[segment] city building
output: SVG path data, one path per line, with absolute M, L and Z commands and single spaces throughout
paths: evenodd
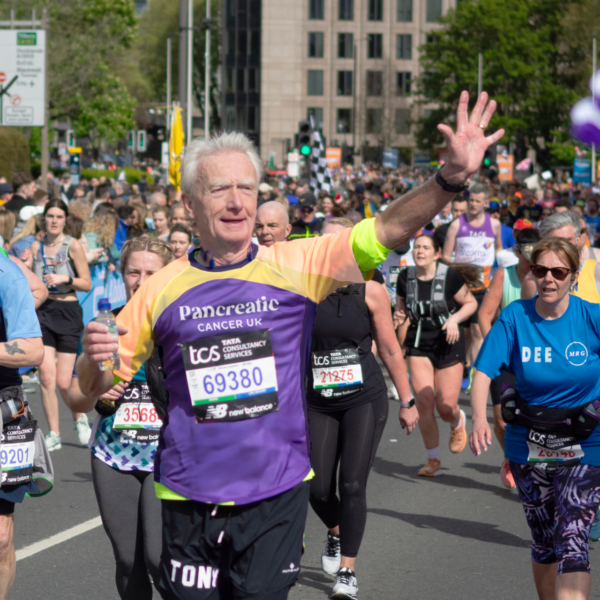
M 414 106 L 414 80 L 421 75 L 418 47 L 426 41 L 427 33 L 438 26 L 439 17 L 455 6 L 458 0 L 225 0 L 223 19 L 223 125 L 225 129 L 244 131 L 255 141 L 264 160 L 275 154 L 275 163 L 283 163 L 285 154 L 293 145 L 299 121 L 311 115 L 330 146 L 354 146 L 368 160 L 382 147 L 408 149 L 415 146 L 411 122 L 427 110 L 427 105 Z

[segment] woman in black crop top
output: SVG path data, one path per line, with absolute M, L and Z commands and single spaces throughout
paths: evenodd
M 354 565 L 366 524 L 366 482 L 387 419 L 388 409 L 387 390 L 382 372 L 371 350 L 375 340 L 381 358 L 407 407 L 399 409 L 401 425 L 410 433 L 416 426 L 418 418 L 416 408 L 408 405 L 412 399 L 402 352 L 394 334 L 388 294 L 384 285 L 371 281 L 364 284 L 352 284 L 330 295 L 318 306 L 313 331 L 307 382 L 307 395 L 311 440 L 311 461 L 315 474 L 310 486 L 310 504 L 328 529 L 328 539 L 322 557 L 322 565 L 325 572 L 337 576 L 333 592 L 356 595 L 356 581 Z M 323 226 L 323 235 L 335 233 L 353 224 L 345 219 L 332 219 Z M 339 498 L 337 492 L 336 474 L 339 463 Z

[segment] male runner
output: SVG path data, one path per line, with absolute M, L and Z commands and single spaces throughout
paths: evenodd
M 468 202 L 468 211 L 451 223 L 444 243 L 443 258 L 447 260 L 452 260 L 452 252 L 456 253 L 453 260 L 457 263 L 462 263 L 481 266 L 482 274 L 482 284 L 479 288 L 471 290 L 480 307 L 487 288 L 490 282 L 489 277 L 491 268 L 494 263 L 496 252 L 502 251 L 501 228 L 500 223 L 497 219 L 493 219 L 485 211 L 489 196 L 489 187 L 478 183 L 471 187 Z M 467 349 L 467 361 L 469 366 L 473 365 L 483 341 L 483 337 L 477 319 L 476 311 L 469 320 L 463 323 L 465 330 L 465 338 Z
M 34 301 L 27 280 L 18 267 L 4 253 L 0 253 L 0 403 L 16 399 L 23 402 L 22 380 L 18 368 L 26 366 L 38 366 L 42 363 L 44 351 L 40 327 L 35 310 Z M 15 503 L 22 502 L 29 487 L 29 482 L 21 484 L 7 484 L 8 474 L 24 473 L 28 468 L 22 460 L 15 470 L 2 473 L 3 484 L 0 488 L 0 600 L 6 599 L 13 583 L 16 565 L 13 542 L 14 532 L 13 516 Z M 33 455 L 32 441 L 31 447 L 25 448 Z M 15 456 L 21 456 L 25 452 L 15 452 Z M 8 430 L 4 426 L 3 435 Z
M 114 386 L 113 374 L 98 367 L 118 350 L 122 366 L 115 372 L 116 380 L 130 380 L 157 345 L 162 356 L 169 399 L 155 464 L 156 489 L 163 505 L 163 549 L 160 586 L 164 599 L 242 598 L 268 600 L 284 600 L 298 575 L 311 474 L 304 385 L 315 306 L 335 289 L 363 279 L 361 272 L 368 272 L 385 259 L 389 248 L 401 247 L 421 225 L 430 221 L 477 169 L 487 148 L 504 134 L 503 129 L 486 138 L 484 133 L 496 106 L 482 93 L 468 119 L 468 93 L 462 93 L 457 114 L 457 133 L 445 124 L 439 126 L 448 144 L 447 162 L 434 178 L 393 203 L 376 219 L 367 219 L 339 234 L 276 244 L 258 249 L 250 244 L 256 218 L 256 198 L 262 164 L 249 139 L 238 133 L 223 134 L 208 141 L 197 139 L 187 147 L 182 168 L 183 201 L 194 214 L 203 246 L 190 252 L 188 261 L 177 260 L 150 278 L 119 315 L 121 343 L 101 323 L 89 322 L 83 337 L 83 352 L 77 366 L 81 390 L 95 398 Z M 418 415 L 414 406 L 401 409 L 403 420 L 413 423 Z
M 283 205 L 276 201 L 269 201 L 258 207 L 255 228 L 255 233 L 260 245 L 271 247 L 274 243 L 285 241 L 291 230 L 288 213 Z

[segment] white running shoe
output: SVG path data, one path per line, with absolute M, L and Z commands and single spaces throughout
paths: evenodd
M 356 575 L 353 571 L 347 568 L 341 568 L 336 576 L 336 582 L 333 588 L 332 594 L 329 598 L 336 599 L 345 599 L 356 600 L 358 591 Z
M 329 575 L 336 575 L 340 569 L 341 559 L 341 553 L 340 536 L 333 536 L 329 531 L 327 534 L 327 540 L 322 555 L 322 568 L 325 573 Z
M 82 446 L 86 446 L 88 444 L 91 434 L 91 430 L 87 416 L 84 413 L 80 418 L 80 419 L 74 422 L 74 425 L 78 436 L 79 442 Z
M 397 389 L 394 384 L 393 384 L 389 386 L 388 391 L 388 399 L 394 400 L 396 401 L 400 401 L 400 398 Z
M 45 437 L 45 441 L 48 451 L 51 452 L 56 450 L 60 450 L 62 447 L 61 441 L 61 437 L 51 430 L 50 433 Z

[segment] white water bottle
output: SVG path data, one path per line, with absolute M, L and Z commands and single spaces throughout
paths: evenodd
M 115 318 L 111 311 L 111 305 L 108 298 L 100 298 L 98 301 L 98 314 L 94 321 L 107 325 L 111 334 L 118 334 L 117 326 Z M 104 361 L 99 365 L 101 371 L 115 370 L 120 368 L 120 358 L 118 352 L 115 352 L 112 358 Z

